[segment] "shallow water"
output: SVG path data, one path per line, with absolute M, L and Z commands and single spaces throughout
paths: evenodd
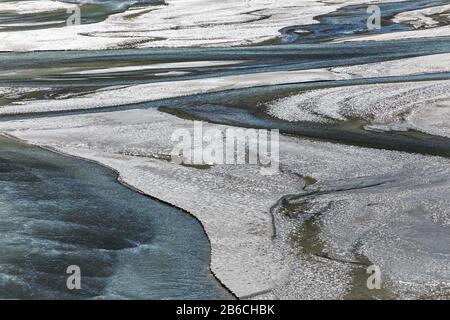
M 207 299 L 232 298 L 230 294 L 218 283 L 209 271 L 210 247 L 201 225 L 188 214 L 133 191 L 119 184 L 111 171 L 95 164 L 57 154 L 0 137 L 0 286 L 0 299 L 66 299 L 85 298 L 184 299 Z M 67 277 L 66 270 L 69 265 L 78 265 L 81 269 L 81 290 L 68 290 L 66 286 Z

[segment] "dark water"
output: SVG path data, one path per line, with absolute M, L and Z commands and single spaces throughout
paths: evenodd
M 209 270 L 210 249 L 208 241 L 199 223 L 192 217 L 176 209 L 134 192 L 119 184 L 110 170 L 88 162 L 56 154 L 0 137 L 0 299 L 18 299 L 132 298 L 137 299 L 205 299 L 232 298 L 229 294 L 213 277 Z M 81 290 L 68 290 L 66 286 L 67 275 L 66 270 L 69 265 L 78 265 L 81 269 Z
M 417 56 L 450 52 L 450 37 L 440 38 L 371 42 L 308 44 L 296 44 L 231 48 L 172 48 L 162 49 L 158 48 L 97 51 L 61 51 L 18 53 L 0 53 L 0 86 L 26 86 L 52 88 L 57 94 L 57 90 L 87 90 L 116 85 L 126 85 L 179 80 L 183 80 L 274 71 L 300 70 L 377 62 Z M 180 68 L 175 70 L 191 72 L 186 76 L 155 76 L 155 73 L 166 72 L 174 69 L 168 68 L 97 74 L 72 74 L 68 71 L 101 69 L 114 67 L 148 65 L 154 63 L 164 63 L 194 61 L 204 61 L 206 60 L 238 60 L 242 63 L 212 67 L 202 67 Z
M 407 1 L 384 3 L 372 3 L 380 7 L 381 21 L 381 29 L 368 30 L 367 21 L 371 14 L 367 12 L 369 4 L 352 5 L 343 7 L 334 12 L 314 17 L 321 23 L 301 26 L 289 26 L 281 30 L 282 37 L 281 42 L 293 43 L 322 42 L 333 40 L 339 38 L 361 34 L 388 33 L 413 30 L 413 26 L 409 24 L 397 23 L 392 22 L 391 18 L 400 13 L 419 9 L 448 4 L 449 0 L 416 0 L 412 1 Z
M 450 40 L 447 36 L 442 38 L 395 41 L 334 44 L 297 44 L 255 47 L 230 48 L 152 49 L 102 51 L 46 52 L 38 52 L 18 54 L 0 53 L 0 79 L 0 85 L 8 86 L 12 85 L 39 86 L 52 87 L 51 92 L 34 93 L 27 99 L 52 99 L 60 94 L 89 90 L 108 85 L 126 85 L 162 81 L 183 80 L 268 71 L 309 69 L 381 61 L 400 58 L 450 52 Z M 144 108 L 159 108 L 183 117 L 194 118 L 216 123 L 252 127 L 277 128 L 286 133 L 369 147 L 446 156 L 450 156 L 450 145 L 447 140 L 423 135 L 407 136 L 403 134 L 372 132 L 361 129 L 363 123 L 328 125 L 313 123 L 294 123 L 272 118 L 265 113 L 264 104 L 270 101 L 306 90 L 353 85 L 396 82 L 440 80 L 450 79 L 450 73 L 431 73 L 405 77 L 383 77 L 277 85 L 227 91 L 167 99 L 137 104 L 82 110 L 54 112 L 38 114 L 1 116 L 0 121 L 43 116 L 45 117 Z M 138 65 L 149 61 L 158 62 L 209 60 L 241 60 L 246 62 L 236 65 L 216 67 L 185 68 L 194 74 L 184 77 L 176 77 L 156 79 L 150 74 L 141 71 L 101 75 L 76 75 L 77 81 L 64 73 L 51 74 L 48 78 L 41 76 L 35 78 L 26 74 L 9 78 L 7 74 L 13 70 L 36 70 L 49 59 L 53 60 L 52 67 L 63 69 L 75 65 L 89 66 L 91 64 L 99 64 L 107 66 L 116 66 L 127 62 L 131 65 Z
M 67 20 L 73 12 L 63 9 L 48 12 L 30 13 L 2 12 L 0 16 L 0 23 L 5 25 L 0 28 L 0 32 L 10 31 L 31 30 L 43 29 L 59 27 L 65 27 L 67 24 Z M 156 5 L 163 4 L 164 0 L 100 0 L 85 2 L 82 0 L 61 0 L 60 2 L 72 3 L 80 5 L 81 15 L 81 24 L 89 24 L 103 21 L 113 14 L 120 13 L 125 11 L 134 5 Z

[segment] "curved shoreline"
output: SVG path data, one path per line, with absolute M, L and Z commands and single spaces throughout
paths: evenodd
M 208 241 L 210 256 L 209 263 L 208 267 L 209 271 L 214 278 L 220 285 L 225 290 L 236 299 L 240 299 L 217 275 L 212 269 L 211 263 L 212 259 L 211 241 L 202 221 L 192 213 L 186 210 L 166 201 L 159 199 L 148 194 L 136 187 L 126 182 L 121 176 L 119 171 L 97 160 L 85 158 L 80 156 L 69 154 L 48 146 L 43 146 L 32 143 L 28 141 L 9 134 L 4 132 L 0 132 L 0 136 L 10 139 L 17 142 L 36 147 L 40 149 L 64 156 L 65 157 L 69 157 L 88 162 L 98 165 L 111 171 L 111 172 L 115 177 L 117 182 L 123 186 L 144 196 L 163 204 L 167 205 L 180 211 L 190 216 L 196 220 L 200 225 Z
M 386 151 L 315 141 L 280 135 L 280 149 L 282 172 L 278 175 L 263 177 L 256 174 L 256 168 L 249 166 L 214 166 L 204 171 L 155 160 L 153 156 L 170 150 L 169 132 L 175 128 L 191 129 L 193 123 L 153 109 L 122 111 L 51 118 L 14 121 L 1 126 L 1 131 L 52 151 L 94 162 L 120 173 L 120 182 L 133 189 L 179 208 L 201 220 L 211 245 L 210 270 L 221 283 L 241 299 L 255 298 L 318 299 L 342 299 L 349 290 L 346 281 L 339 281 L 339 287 L 333 279 L 352 280 L 349 264 L 341 264 L 340 260 L 350 261 L 354 251 L 351 245 L 354 238 L 366 237 L 368 243 L 387 242 L 383 246 L 365 247 L 361 251 L 368 259 L 386 270 L 386 276 L 403 282 L 402 259 L 397 258 L 393 251 L 385 248 L 396 247 L 406 256 L 417 256 L 404 243 L 403 224 L 419 230 L 423 222 L 432 230 L 443 228 L 433 224 L 427 216 L 436 210 L 427 206 L 420 219 L 410 215 L 408 209 L 423 201 L 437 200 L 443 207 L 439 217 L 446 218 L 443 196 L 448 188 L 447 179 L 448 158 L 413 154 L 396 151 Z M 322 229 L 321 234 L 328 243 L 337 243 L 343 251 L 332 260 L 320 257 L 320 261 L 303 260 L 299 264 L 295 256 L 285 255 L 283 249 L 291 233 L 291 222 L 295 228 L 295 219 L 280 230 L 280 237 L 274 242 L 270 208 L 284 195 L 301 193 L 304 189 L 304 179 L 300 176 L 313 176 L 318 182 L 315 187 L 330 191 L 317 198 L 317 206 L 311 213 L 327 206 L 329 201 L 348 201 L 334 214 L 323 215 L 329 229 Z M 441 246 L 439 240 L 429 244 L 432 250 L 416 257 L 430 264 L 438 272 L 445 274 L 445 266 L 433 252 L 438 251 L 445 255 L 447 249 Z M 377 233 L 369 234 L 359 219 L 361 214 L 370 219 L 370 223 L 387 225 L 382 231 L 386 237 L 382 238 Z M 395 290 L 417 295 L 429 289 L 409 288 L 401 282 Z M 386 200 L 393 196 L 404 197 L 404 191 L 409 197 L 404 202 L 393 203 Z M 427 241 L 418 230 L 414 244 Z M 386 264 L 385 255 L 397 263 L 393 269 Z M 391 215 L 387 211 L 397 213 L 397 222 L 391 222 Z M 404 278 L 416 277 L 421 280 L 420 270 Z M 390 234 L 400 234 L 400 240 L 390 240 Z M 204 123 L 204 127 L 228 127 Z M 429 176 L 428 184 L 423 185 L 423 176 Z M 330 274 L 324 271 L 331 267 L 335 270 Z M 373 203 L 383 203 L 386 207 L 374 206 Z M 359 206 L 363 209 L 356 212 L 352 209 Z M 416 193 L 424 195 L 416 197 L 409 196 Z M 403 203 L 409 206 L 405 209 Z

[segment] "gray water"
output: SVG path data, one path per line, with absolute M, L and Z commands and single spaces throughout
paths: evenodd
M 450 52 L 450 42 L 448 37 L 402 41 L 371 42 L 338 44 L 298 44 L 232 48 L 151 49 L 102 51 L 46 52 L 38 52 L 17 54 L 7 53 L 0 53 L 0 84 L 6 86 L 31 86 L 52 88 L 50 96 L 48 91 L 23 96 L 10 102 L 20 101 L 24 99 L 49 99 L 77 92 L 81 93 L 111 85 L 125 85 L 163 81 L 183 80 L 272 71 L 311 69 L 380 61 L 424 55 Z M 92 109 L 5 116 L 0 117 L 0 121 L 43 116 L 45 117 L 133 109 L 155 108 L 187 118 L 193 118 L 216 123 L 259 128 L 276 128 L 286 133 L 369 147 L 446 156 L 450 156 L 450 141 L 443 139 L 424 135 L 408 136 L 390 133 L 372 132 L 362 129 L 364 123 L 325 124 L 306 122 L 290 122 L 270 117 L 265 113 L 264 104 L 277 98 L 307 90 L 350 85 L 450 79 L 450 73 L 429 73 L 405 77 L 382 77 L 276 85 L 202 94 L 127 105 Z M 139 71 L 105 74 L 70 75 L 57 72 L 61 69 L 81 65 L 88 69 L 101 66 L 136 65 L 151 62 L 195 61 L 198 60 L 244 60 L 243 64 L 213 67 L 198 67 L 181 69 L 191 72 L 189 76 L 153 77 L 154 72 L 168 71 L 167 69 L 155 70 L 147 72 Z M 57 70 L 49 75 L 30 76 L 29 73 L 9 75 L 12 70 L 40 70 L 47 60 L 53 60 L 51 67 Z
M 119 184 L 114 173 L 98 165 L 57 154 L 0 137 L 0 299 L 75 299 L 83 298 L 96 299 L 225 299 L 233 297 L 215 280 L 209 269 L 210 249 L 208 240 L 200 224 L 188 214 L 133 191 Z M 68 290 L 66 284 L 67 277 L 66 270 L 69 265 L 78 265 L 81 269 L 81 290 Z
M 74 12 L 61 9 L 45 13 L 28 13 L 2 12 L 0 16 L 0 24 L 6 24 L 0 30 L 0 32 L 10 31 L 33 30 L 53 28 L 61 27 L 65 27 L 67 23 L 67 18 Z M 98 0 L 86 2 L 82 0 L 60 0 L 60 2 L 65 2 L 79 5 L 83 13 L 81 19 L 81 24 L 89 24 L 103 21 L 113 14 L 124 12 L 131 7 L 135 5 L 150 6 L 163 4 L 164 0 Z
M 380 9 L 381 17 L 381 29 L 368 30 L 367 25 L 367 19 L 368 15 L 367 10 L 368 4 L 353 5 L 342 7 L 334 12 L 314 17 L 321 23 L 307 25 L 295 26 L 291 26 L 281 29 L 282 36 L 281 42 L 296 42 L 300 43 L 313 42 L 324 42 L 357 34 L 373 34 L 388 33 L 413 30 L 413 26 L 409 24 L 395 23 L 390 20 L 393 17 L 402 12 L 409 11 L 448 4 L 448 0 L 415 0 L 411 1 L 376 3 Z

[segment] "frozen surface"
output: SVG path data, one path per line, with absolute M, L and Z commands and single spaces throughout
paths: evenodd
M 134 71 L 142 71 L 156 69 L 173 69 L 184 68 L 205 67 L 222 66 L 227 65 L 238 64 L 244 61 L 193 61 L 189 62 L 162 63 L 156 63 L 149 65 L 135 66 L 113 67 L 105 69 L 94 69 L 76 72 L 71 72 L 67 74 L 81 74 L 79 75 L 93 74 L 112 73 Z
M 347 75 L 337 75 L 325 69 L 316 69 L 314 70 L 284 71 L 278 72 L 269 72 L 200 79 L 154 83 L 137 85 L 104 88 L 94 93 L 71 99 L 51 100 L 42 100 L 22 102 L 18 102 L 13 105 L 5 106 L 0 109 L 0 114 L 28 113 L 48 111 L 87 109 L 115 106 L 149 101 L 173 97 L 242 88 L 278 84 L 297 82 L 302 82 L 326 80 L 346 79 Z
M 424 56 L 373 63 L 331 68 L 332 72 L 340 74 L 341 73 L 355 77 L 361 78 L 384 77 L 401 76 L 421 74 L 444 72 L 450 72 L 450 54 L 446 53 L 444 54 L 428 55 Z
M 89 115 L 71 118 L 48 119 L 43 122 L 36 120 L 21 122 L 25 126 L 41 126 L 41 130 L 34 131 L 35 143 L 49 146 L 68 153 L 99 161 L 119 171 L 123 181 L 155 197 L 184 209 L 199 218 L 211 240 L 212 250 L 212 269 L 227 286 L 240 296 L 271 288 L 277 280 L 284 277 L 284 266 L 278 263 L 273 256 L 276 252 L 271 241 L 272 228 L 270 215 L 268 210 L 283 194 L 300 191 L 303 182 L 295 176 L 287 174 L 265 177 L 259 174 L 259 167 L 231 166 L 215 166 L 207 170 L 198 169 L 177 165 L 157 158 L 167 156 L 173 147 L 169 137 L 175 128 L 192 128 L 192 123 L 152 110 L 133 110 L 122 112 L 106 113 L 96 116 Z M 57 132 L 61 133 L 60 138 L 52 134 Z M 11 122 L 7 127 L 16 122 Z M 19 134 L 24 139 L 30 140 Z
M 370 124 L 367 128 L 375 128 L 387 130 L 405 130 L 412 129 L 439 136 L 450 137 L 450 113 L 448 107 L 450 99 L 450 82 L 446 80 L 431 82 L 415 82 L 392 84 L 381 84 L 332 88 L 310 91 L 278 100 L 270 104 L 267 110 L 270 115 L 288 121 L 302 121 L 329 122 L 357 118 L 365 120 Z
M 71 4 L 58 1 L 44 0 L 37 1 L 2 1 L 0 4 L 0 11 L 15 12 L 18 14 L 39 14 L 62 9 L 64 10 L 75 7 L 75 4 Z
M 173 147 L 169 138 L 174 129 L 181 128 L 192 129 L 193 122 L 176 118 L 153 109 L 148 109 L 12 121 L 0 125 L 2 131 L 33 143 L 100 162 L 119 171 L 122 180 L 146 193 L 189 211 L 201 220 L 211 241 L 212 247 L 212 271 L 239 297 L 316 298 L 343 298 L 355 286 L 352 275 L 354 254 L 362 254 L 381 267 L 387 287 L 397 295 L 407 297 L 446 294 L 450 275 L 448 269 L 450 218 L 448 198 L 450 167 L 447 159 L 332 144 L 282 136 L 280 143 L 281 174 L 269 176 L 262 176 L 257 167 L 249 165 L 218 165 L 205 169 L 180 166 L 165 160 Z M 294 247 L 286 246 L 294 229 L 307 217 L 321 211 L 319 235 L 328 258 L 308 254 L 292 255 Z M 274 212 L 276 227 L 272 226 L 271 207 L 286 194 L 298 194 L 300 198 L 288 200 L 293 203 L 305 200 L 311 203 L 306 210 L 290 212 L 297 215 L 299 219 L 286 218 L 278 206 Z M 314 177 L 318 182 L 305 188 L 303 177 Z M 426 238 L 427 232 L 422 233 L 424 227 L 435 236 Z M 428 270 L 425 277 L 421 277 L 424 266 Z M 205 129 L 213 125 L 204 124 Z
M 416 29 L 429 27 L 433 27 L 439 25 L 439 20 L 435 19 L 435 15 L 441 19 L 449 19 L 450 15 L 450 5 L 445 5 L 443 6 L 439 6 L 411 11 L 404 12 L 399 14 L 394 17 L 393 21 L 397 23 L 408 23 L 413 25 Z
M 279 30 L 287 26 L 313 24 L 315 16 L 331 12 L 343 6 L 355 4 L 389 2 L 390 0 L 371 1 L 365 0 L 335 0 L 331 1 L 305 0 L 272 1 L 260 0 L 249 1 L 237 0 L 222 1 L 216 0 L 167 0 L 165 5 L 143 6 L 132 7 L 124 12 L 111 15 L 104 21 L 92 24 L 55 28 L 48 32 L 36 30 L 7 31 L 0 33 L 0 51 L 64 50 L 85 50 L 131 47 L 143 47 L 224 46 L 247 45 L 272 40 L 280 37 Z M 10 2 L 0 2 L 0 11 L 11 8 Z M 48 10 L 53 10 L 53 6 L 58 6 L 63 4 L 48 5 Z M 27 4 L 31 9 L 36 8 L 31 4 Z M 46 5 L 39 8 L 46 11 Z
M 123 182 L 147 194 L 190 212 L 202 223 L 211 242 L 212 252 L 211 269 L 225 285 L 241 298 L 338 299 L 365 296 L 366 268 L 373 263 L 381 267 L 384 291 L 377 298 L 448 298 L 450 294 L 450 213 L 449 209 L 450 163 L 446 158 L 334 144 L 287 136 L 280 136 L 280 157 L 281 171 L 278 175 L 262 176 L 257 165 L 182 166 L 169 161 L 173 145 L 169 138 L 175 129 L 192 129 L 194 123 L 153 109 L 130 109 L 125 111 L 91 112 L 95 108 L 120 106 L 162 99 L 235 89 L 303 82 L 403 76 L 450 71 L 449 54 L 436 55 L 336 68 L 255 73 L 212 77 L 131 85 L 126 78 L 117 86 L 111 86 L 107 79 L 154 68 L 159 76 L 187 74 L 183 68 L 216 67 L 242 61 L 182 61 L 156 64 L 75 66 L 51 70 L 56 78 L 43 77 L 26 69 L 10 72 L 9 76 L 30 74 L 33 80 L 53 83 L 56 88 L 58 76 L 82 78 L 88 75 L 106 80 L 101 90 L 78 88 L 76 83 L 64 89 L 0 87 L 0 115 L 26 114 L 22 120 L 0 121 L 0 132 L 61 152 L 99 162 L 118 171 Z M 316 23 L 314 16 L 332 12 L 346 5 L 392 1 L 297 0 L 270 2 L 263 0 L 168 0 L 166 4 L 138 5 L 114 14 L 105 12 L 101 22 L 45 30 L 45 22 L 36 21 L 15 23 L 14 28 L 40 25 L 40 30 L 11 31 L 7 28 L 0 31 L 0 51 L 60 50 L 200 46 L 231 46 L 267 43 L 280 38 L 280 29 L 293 25 L 300 33 L 302 25 Z M 328 123 L 358 119 L 364 121 L 366 130 L 415 130 L 448 138 L 450 134 L 450 80 L 357 85 L 299 92 L 267 104 L 267 111 L 271 116 L 292 122 L 305 121 Z M 413 24 L 418 30 L 388 34 L 356 37 L 350 40 L 375 40 L 441 36 L 450 35 L 449 26 L 444 27 L 448 5 L 401 13 L 393 21 Z M 52 1 L 1 1 L 0 12 L 21 15 L 50 15 L 74 5 Z M 54 116 L 51 111 L 84 110 L 77 115 Z M 204 123 L 204 128 L 227 127 Z M 279 61 L 264 61 L 271 67 Z M 34 118 L 32 113 L 50 113 Z

